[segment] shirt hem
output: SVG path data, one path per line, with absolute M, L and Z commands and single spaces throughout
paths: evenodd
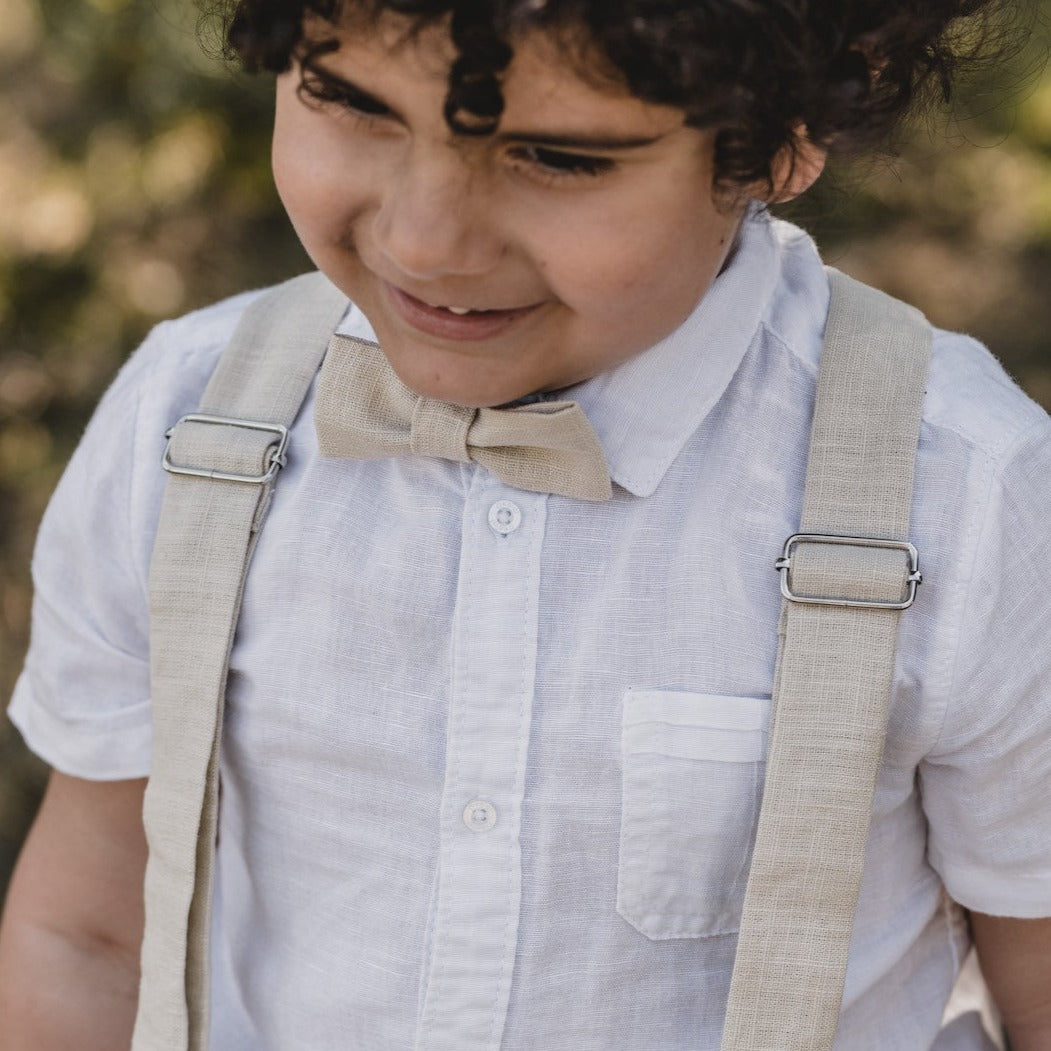
M 1025 919 L 1040 919 L 1051 917 L 1051 871 L 1032 874 L 1007 873 L 951 864 L 932 850 L 931 863 L 939 873 L 950 896 L 965 908 L 991 915 Z
M 23 675 L 16 687 L 6 715 L 20 733 L 29 750 L 60 773 L 93 781 L 113 781 L 147 777 L 150 769 L 149 755 L 152 732 L 148 701 L 142 706 L 147 715 L 146 725 L 127 725 L 127 721 L 104 719 L 92 720 L 89 733 L 84 723 L 79 725 L 56 717 L 34 699 Z M 118 761 L 113 755 L 113 743 L 118 729 L 121 756 Z M 128 716 L 134 710 L 125 710 L 122 714 Z

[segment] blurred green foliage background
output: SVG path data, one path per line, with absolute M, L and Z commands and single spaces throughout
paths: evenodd
M 268 170 L 270 83 L 240 74 L 222 61 L 215 29 L 200 25 L 192 0 L 0 0 L 0 705 L 6 705 L 27 641 L 30 600 L 29 563 L 36 523 L 92 408 L 119 365 L 154 322 L 248 287 L 261 286 L 309 266 L 280 212 Z M 1051 0 L 1035 0 L 1043 12 L 1028 45 L 969 82 L 956 114 L 918 125 L 897 158 L 838 172 L 792 212 L 816 235 L 829 261 L 921 306 L 937 324 L 972 332 L 992 346 L 1023 386 L 1047 407 L 1051 402 L 1051 77 L 1042 71 Z M 25 750 L 12 727 L 0 718 L 0 894 L 40 792 L 44 770 Z

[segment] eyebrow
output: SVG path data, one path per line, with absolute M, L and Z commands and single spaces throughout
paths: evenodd
M 497 142 L 586 151 L 624 151 L 651 146 L 664 138 L 666 133 L 636 136 L 624 136 L 578 132 L 559 133 L 555 132 L 506 130 L 498 128 L 493 137 Z M 393 115 L 397 113 L 382 99 L 343 76 L 314 61 L 304 62 L 304 67 L 342 90 L 387 108 Z

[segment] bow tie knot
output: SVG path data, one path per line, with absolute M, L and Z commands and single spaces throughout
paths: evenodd
M 370 459 L 411 453 L 464 462 L 475 461 L 512 486 L 531 491 L 555 493 L 590 500 L 610 499 L 611 484 L 601 443 L 580 407 L 573 401 L 544 402 L 501 409 L 457 406 L 416 395 L 399 380 L 376 343 L 337 334 L 331 341 L 319 375 L 315 419 L 322 456 Z
M 464 462 L 471 460 L 468 439 L 478 411 L 469 407 L 448 404 L 418 396 L 412 410 L 409 434 L 409 447 L 411 452 L 421 456 L 442 458 Z

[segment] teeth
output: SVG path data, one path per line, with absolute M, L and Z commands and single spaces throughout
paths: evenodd
M 445 307 L 445 309 L 457 315 L 465 315 L 472 312 L 470 308 L 451 306 Z

